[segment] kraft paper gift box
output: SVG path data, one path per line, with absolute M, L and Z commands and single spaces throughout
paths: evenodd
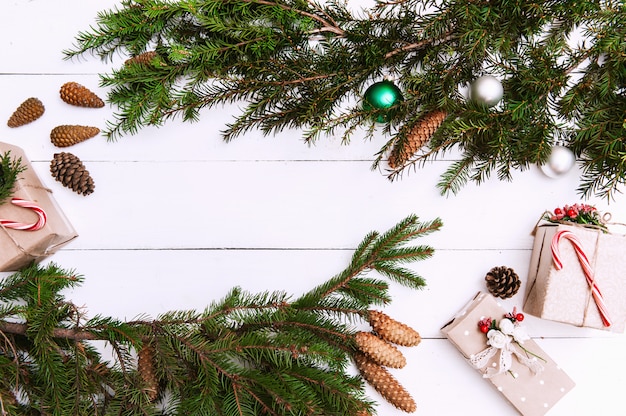
M 473 368 L 489 382 L 523 415 L 528 416 L 544 415 L 563 397 L 574 388 L 575 384 L 569 376 L 556 364 L 554 360 L 531 339 L 524 340 L 522 344 L 515 343 L 512 337 L 507 338 L 510 342 L 504 350 L 487 345 L 488 336 L 480 330 L 478 323 L 486 318 L 492 318 L 499 324 L 504 320 L 509 320 L 505 316 L 506 312 L 491 294 L 479 293 L 453 317 L 454 318 L 440 330 L 459 351 L 469 364 Z M 502 364 L 511 364 L 508 368 Z
M 534 244 L 530 262 L 526 296 L 523 311 L 541 318 L 574 325 L 608 330 L 623 333 L 626 326 L 626 236 L 602 232 L 600 229 L 542 221 L 536 226 Z M 598 289 L 608 316 L 612 322 L 610 326 L 605 326 L 603 319 L 581 260 L 574 243 L 563 238 L 557 243 L 562 269 L 558 269 L 554 260 L 551 245 L 555 236 L 564 232 L 573 234 L 578 241 L 578 245 L 587 259 L 593 282 Z
M 53 197 L 51 190 L 45 187 L 33 169 L 23 150 L 19 147 L 0 142 L 0 156 L 4 156 L 8 151 L 10 159 L 15 160 L 21 158 L 21 164 L 26 169 L 19 174 L 11 196 L 0 205 L 0 219 L 26 223 L 34 222 L 37 218 L 37 214 L 30 209 L 17 206 L 10 202 L 12 198 L 19 198 L 27 201 L 31 201 L 41 208 L 46 213 L 46 223 L 41 229 L 34 231 L 11 229 L 0 223 L 0 271 L 15 271 L 33 262 L 38 262 L 52 254 L 75 238 L 77 234 Z

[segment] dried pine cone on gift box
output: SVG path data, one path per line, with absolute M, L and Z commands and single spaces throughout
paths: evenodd
M 496 297 L 499 297 L 503 299 L 509 298 L 515 295 L 518 291 L 521 285 L 521 280 L 515 271 L 511 268 L 504 266 L 498 266 L 492 268 L 485 276 L 486 285 L 490 293 Z
M 8 127 L 15 128 L 33 122 L 42 116 L 45 112 L 45 108 L 42 102 L 37 97 L 31 97 L 26 100 L 16 109 L 7 122 Z
M 55 179 L 78 194 L 87 195 L 93 193 L 95 186 L 93 180 L 83 164 L 78 157 L 68 152 L 61 152 L 54 155 L 50 165 L 50 172 Z

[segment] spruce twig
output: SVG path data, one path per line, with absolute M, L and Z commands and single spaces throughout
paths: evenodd
M 6 151 L 0 158 L 0 204 L 4 203 L 13 193 L 13 189 L 20 173 L 24 171 L 26 168 L 22 163 L 21 158 L 15 159 L 11 157 L 10 151 Z
M 347 4 L 332 1 L 322 5 L 309 1 L 283 0 L 190 0 L 165 2 L 161 0 L 123 1 L 120 8 L 98 14 L 97 25 L 77 35 L 74 47 L 64 52 L 68 59 L 92 52 L 107 61 L 118 53 L 134 57 L 151 50 L 159 56 L 154 65 L 124 65 L 101 78 L 101 86 L 111 88 L 107 99 L 119 108 L 106 133 L 110 140 L 180 116 L 185 121 L 198 121 L 201 110 L 229 103 L 243 104 L 242 111 L 222 132 L 227 141 L 255 128 L 269 135 L 289 128 L 301 128 L 308 143 L 322 134 L 339 135 L 346 144 L 356 132 L 363 132 L 364 139 L 372 138 L 377 126 L 374 120 L 383 113 L 390 122 L 382 127 L 381 134 L 397 137 L 427 109 L 441 109 L 450 115 L 428 144 L 430 159 L 453 147 L 460 149 L 462 162 L 448 171 L 438 186 L 442 193 L 458 192 L 467 181 L 483 182 L 494 173 L 501 180 L 511 180 L 511 171 L 547 162 L 551 149 L 564 131 L 573 131 L 570 145 L 584 168 L 579 191 L 584 197 L 594 194 L 610 198 L 626 181 L 626 162 L 623 158 L 625 126 L 626 11 L 620 1 L 499 2 L 443 1 L 414 0 L 379 2 L 369 9 L 352 11 Z M 505 94 L 500 103 L 491 109 L 462 98 L 458 86 L 467 85 L 487 72 L 503 80 Z M 363 90 L 390 73 L 403 90 L 404 101 L 387 110 L 362 108 Z M 389 175 L 392 179 L 426 159 L 421 157 Z M 376 155 L 375 168 L 390 146 L 389 140 Z M 582 35 L 581 43 L 570 42 Z
M 153 319 L 146 317 L 124 322 L 107 316 L 86 317 L 85 312 L 66 300 L 62 293 L 80 284 L 84 278 L 71 270 L 65 270 L 54 264 L 45 266 L 33 265 L 0 281 L 0 400 L 8 414 L 26 414 L 31 411 L 54 415 L 80 414 L 173 415 L 205 414 L 236 415 L 284 415 L 301 414 L 341 416 L 366 411 L 373 415 L 375 403 L 365 395 L 363 380 L 347 371 L 354 353 L 355 321 L 367 321 L 372 305 L 391 302 L 388 281 L 366 276 L 371 271 L 409 288 L 418 288 L 426 284 L 413 271 L 400 265 L 430 257 L 434 253 L 431 247 L 406 245 L 413 240 L 437 230 L 442 226 L 440 219 L 421 223 L 416 216 L 409 216 L 386 233 L 370 232 L 359 245 L 346 270 L 295 299 L 283 292 L 248 293 L 237 287 L 202 311 L 169 311 Z M 104 340 L 110 345 L 115 358 L 113 363 L 106 362 L 92 343 Z M 141 350 L 139 367 L 135 358 Z M 10 400 L 14 392 L 20 400 Z

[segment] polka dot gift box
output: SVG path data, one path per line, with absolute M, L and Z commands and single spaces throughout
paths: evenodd
M 544 415 L 566 394 L 576 385 L 573 381 L 529 336 L 523 323 L 524 314 L 516 310 L 506 312 L 490 293 L 479 293 L 440 330 L 455 345 L 469 364 L 485 379 L 491 383 L 522 415 L 529 416 Z

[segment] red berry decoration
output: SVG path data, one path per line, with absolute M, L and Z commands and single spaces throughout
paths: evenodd
M 484 325 L 480 325 L 480 331 L 483 333 L 487 333 L 489 331 L 489 327 L 490 326 L 482 324 Z
M 515 316 L 516 321 L 520 322 L 524 320 L 525 317 L 524 314 L 520 313 L 517 313 Z
M 568 217 L 575 218 L 577 216 L 577 212 L 573 209 L 571 208 L 567 210 L 567 215 Z

